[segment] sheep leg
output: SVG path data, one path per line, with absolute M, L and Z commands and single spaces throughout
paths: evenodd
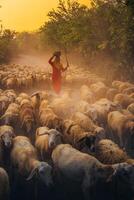
M 44 161 L 45 160 L 44 155 L 44 153 L 42 149 L 41 152 L 41 160 Z
M 38 200 L 38 185 L 35 179 L 34 186 L 34 200 Z
M 84 200 L 88 200 L 92 199 L 91 187 L 91 183 L 89 179 L 88 181 L 89 178 L 89 177 L 85 179 L 82 184 L 82 188 L 84 199 Z
M 13 169 L 13 173 L 11 179 L 12 179 L 11 192 L 11 199 L 17 198 L 15 197 L 19 194 L 17 194 L 19 182 L 19 176 L 17 170 L 18 169 Z

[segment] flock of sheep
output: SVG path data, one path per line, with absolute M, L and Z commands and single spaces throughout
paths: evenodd
M 2 89 L 0 89 L 0 200 L 38 200 L 42 199 L 71 200 L 132 200 L 134 199 L 134 101 L 134 86 L 131 82 L 113 81 L 111 86 L 106 85 L 105 80 L 99 78 L 95 75 L 74 67 L 66 76 L 64 80 L 64 88 L 60 95 L 54 94 L 50 88 L 50 75 L 44 71 L 39 69 L 33 70 L 29 67 L 23 66 L 10 65 L 8 66 L 1 66 L 0 75 L 0 84 Z M 37 90 L 31 94 L 27 93 L 26 90 L 42 83 L 48 86 L 48 90 L 39 91 Z
M 34 69 L 30 66 L 24 66 L 13 64 L 9 65 L 1 65 L 0 72 L 0 83 L 3 88 L 11 89 L 15 88 L 16 89 L 30 88 L 35 84 L 33 83 L 40 84 L 41 81 L 42 82 L 47 81 L 50 77 L 49 73 L 47 73 L 42 69 L 34 68 Z
M 51 76 L 49 68 L 48 69 L 44 68 L 45 69 L 41 68 L 37 67 L 38 66 L 33 67 L 25 65 L 25 66 L 13 64 L 9 65 L 1 65 L 0 68 L 0 86 L 5 89 L 20 89 L 20 91 L 25 88 L 27 89 L 35 86 L 36 84 L 36 87 L 42 85 L 47 85 L 46 89 L 48 89 L 48 84 L 50 84 L 51 80 Z M 63 80 L 64 83 L 72 84 L 77 83 L 83 81 L 81 82 L 89 81 L 93 83 L 97 81 L 98 79 L 101 80 L 103 80 L 102 79 L 93 74 L 91 74 L 87 71 L 85 71 L 74 66 L 71 70 L 69 70 Z M 81 75 L 81 76 L 78 75 L 82 74 Z M 89 78 L 90 76 L 90 80 Z

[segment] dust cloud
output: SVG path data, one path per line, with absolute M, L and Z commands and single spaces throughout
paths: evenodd
M 52 69 L 51 68 L 49 64 L 48 65 L 48 60 L 51 55 L 34 55 L 26 54 L 22 54 L 18 56 L 17 57 L 12 59 L 10 62 L 10 64 L 15 64 L 19 65 L 32 66 L 34 68 L 41 68 L 48 72 Z

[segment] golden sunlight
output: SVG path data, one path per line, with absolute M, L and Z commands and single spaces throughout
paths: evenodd
M 58 0 L 48 0 L 50 1 L 42 0 L 0 0 L 0 4 L 2 7 L 0 10 L 0 20 L 2 20 L 2 25 L 3 23 L 4 28 L 8 28 L 13 29 L 17 31 L 30 31 L 37 30 L 44 22 L 47 18 L 47 14 L 52 8 L 56 8 L 57 4 L 58 4 Z M 84 4 L 88 5 L 90 0 L 79 0 L 79 2 Z

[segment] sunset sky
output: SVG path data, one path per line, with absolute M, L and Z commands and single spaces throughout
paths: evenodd
M 2 8 L 0 8 L 0 20 L 2 20 L 2 25 L 3 23 L 4 28 L 9 28 L 13 30 L 20 31 L 30 31 L 37 30 L 43 23 L 46 19 L 46 16 L 49 10 L 53 9 L 51 8 L 56 8 L 57 4 L 58 4 L 58 0 L 0 0 L 0 6 L 1 4 Z M 91 0 L 79 0 L 79 2 L 84 4 L 89 5 L 89 1 Z

